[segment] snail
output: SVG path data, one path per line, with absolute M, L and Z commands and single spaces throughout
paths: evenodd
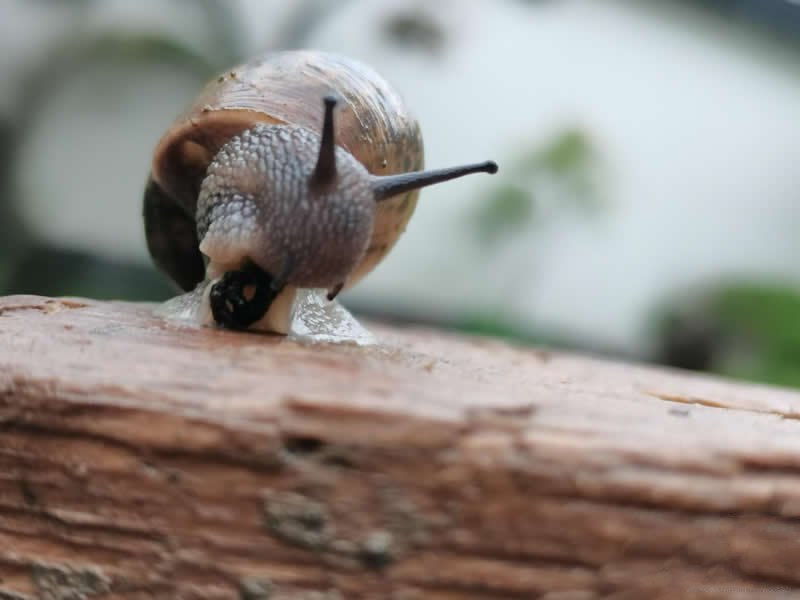
M 374 70 L 347 58 L 315 51 L 289 51 L 272 54 L 237 67 L 211 81 L 184 115 L 178 118 L 157 144 L 142 204 L 147 247 L 155 263 L 184 291 L 199 290 L 207 321 L 229 329 L 262 329 L 285 334 L 288 329 L 298 289 L 326 289 L 329 302 L 372 270 L 394 246 L 414 212 L 420 188 L 476 172 L 496 173 L 497 164 L 489 162 L 423 172 L 423 142 L 417 121 L 411 117 L 397 93 Z

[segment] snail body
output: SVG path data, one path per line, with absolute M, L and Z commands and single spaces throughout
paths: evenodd
M 495 172 L 494 162 L 422 173 L 424 151 L 420 128 L 399 97 L 382 78 L 366 66 L 338 56 L 312 51 L 292 51 L 270 55 L 236 68 L 210 82 L 185 114 L 178 118 L 157 145 L 144 198 L 144 221 L 148 247 L 154 262 L 186 292 L 208 282 L 203 302 L 208 302 L 213 322 L 236 330 L 253 326 L 286 334 L 297 288 L 326 288 L 330 300 L 343 289 L 353 285 L 379 263 L 397 242 L 415 209 L 420 187 L 473 172 Z

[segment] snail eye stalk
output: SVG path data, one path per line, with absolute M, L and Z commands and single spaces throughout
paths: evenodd
M 493 161 L 427 171 L 422 171 L 386 176 L 372 176 L 372 187 L 376 202 L 381 201 L 399 194 L 476 173 L 484 173 L 495 174 L 498 170 L 497 164 Z
M 317 187 L 324 187 L 334 182 L 337 174 L 336 168 L 334 124 L 334 110 L 338 100 L 332 96 L 327 96 L 323 98 L 324 108 L 324 117 L 321 140 L 318 159 L 310 181 L 311 185 Z

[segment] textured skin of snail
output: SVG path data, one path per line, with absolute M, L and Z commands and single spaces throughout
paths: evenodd
M 169 129 L 156 148 L 144 199 L 145 230 L 149 249 L 155 263 L 183 289 L 189 291 L 206 279 L 219 277 L 226 268 L 235 267 L 240 257 L 233 251 L 229 265 L 223 258 L 223 247 L 233 232 L 210 231 L 203 218 L 213 210 L 227 210 L 213 205 L 213 198 L 204 198 L 198 208 L 200 186 L 219 151 L 229 140 L 260 123 L 292 125 L 295 136 L 305 131 L 319 132 L 323 117 L 322 97 L 333 93 L 339 100 L 336 117 L 336 142 L 371 174 L 386 175 L 423 169 L 423 140 L 417 122 L 411 117 L 396 92 L 372 69 L 343 57 L 312 51 L 293 51 L 269 55 L 232 69 L 210 82 L 190 108 Z M 336 248 L 330 248 L 331 281 L 345 281 L 349 288 L 376 266 L 398 241 L 416 207 L 418 189 L 383 201 L 374 208 L 374 217 L 354 234 L 355 242 L 366 246 L 362 259 L 351 272 L 344 274 L 336 261 Z M 295 291 L 288 288 L 270 309 L 272 321 L 264 327 L 280 331 Z M 292 235 L 292 206 L 286 206 L 282 213 L 270 216 L 286 220 L 287 235 Z M 298 261 L 302 261 L 302 246 L 309 241 L 297 238 Z M 299 274 L 295 285 L 302 285 L 302 264 L 294 266 Z M 208 254 L 216 251 L 214 264 L 208 263 Z M 315 157 L 297 157 L 308 161 Z M 357 202 L 351 210 L 360 210 Z
M 318 155 L 319 137 L 303 127 L 257 125 L 225 144 L 210 165 L 199 196 L 197 208 L 197 229 L 201 252 L 224 267 L 235 267 L 243 255 L 274 276 L 291 270 L 291 283 L 298 287 L 318 287 L 331 288 L 345 281 L 361 261 L 372 235 L 376 202 L 366 169 L 344 150 L 336 148 L 336 175 L 334 184 L 318 189 L 308 186 Z

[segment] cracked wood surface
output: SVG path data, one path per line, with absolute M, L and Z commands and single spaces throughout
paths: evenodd
M 147 305 L 17 296 L 0 300 L 0 599 L 201 599 L 339 600 L 363 598 L 397 600 L 656 598 L 796 598 L 800 590 L 800 395 L 790 391 L 508 346 L 498 342 L 449 336 L 434 332 L 373 327 L 383 344 L 369 348 L 303 345 L 276 337 L 181 327 L 155 319 Z

